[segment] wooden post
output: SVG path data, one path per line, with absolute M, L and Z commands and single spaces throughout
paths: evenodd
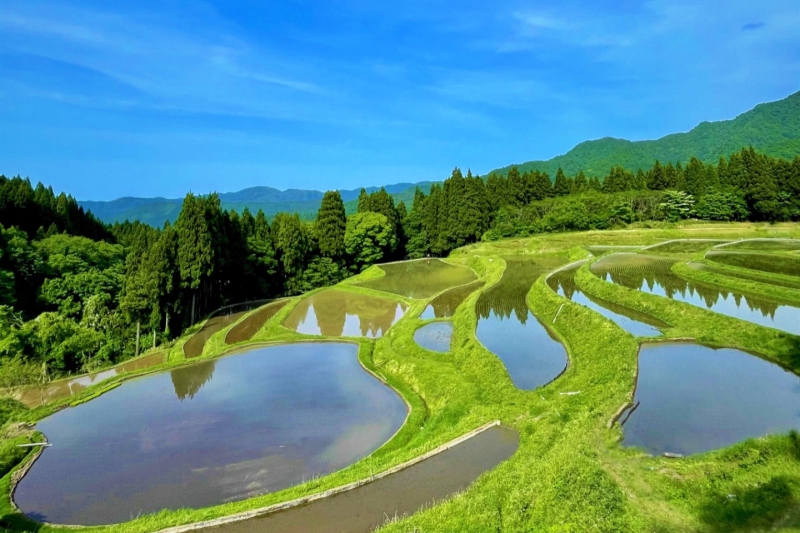
M 140 322 L 137 322 L 136 342 L 135 347 L 135 356 L 136 358 L 139 354 L 140 336 Z

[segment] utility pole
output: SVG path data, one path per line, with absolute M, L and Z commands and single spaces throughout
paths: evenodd
M 137 322 L 136 342 L 135 347 L 135 356 L 136 358 L 139 354 L 140 336 L 140 322 Z

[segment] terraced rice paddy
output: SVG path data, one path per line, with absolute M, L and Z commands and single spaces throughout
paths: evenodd
M 477 279 L 475 273 L 470 269 L 466 267 L 447 263 L 438 259 L 421 259 L 380 265 L 381 270 L 386 273 L 383 277 L 359 283 L 358 285 L 411 298 L 420 299 L 428 298 L 448 288 L 473 282 Z
M 193 358 L 201 355 L 207 341 L 216 333 L 236 322 L 247 313 L 263 305 L 266 301 L 262 300 L 260 301 L 246 302 L 226 307 L 217 311 L 209 317 L 203 325 L 200 331 L 191 337 L 184 345 L 184 353 L 187 358 Z
M 776 365 L 752 355 L 733 349 L 714 349 L 693 344 L 659 344 L 642 346 L 639 356 L 639 373 L 634 402 L 635 410 L 624 415 L 624 441 L 625 445 L 641 447 L 654 454 L 670 453 L 691 454 L 725 447 L 745 439 L 800 429 L 800 377 Z
M 423 319 L 444 318 L 452 317 L 460 304 L 470 295 L 484 286 L 484 281 L 476 281 L 476 282 L 454 288 L 447 291 L 434 298 L 419 316 Z
M 270 319 L 281 309 L 288 303 L 288 300 L 281 301 L 266 305 L 237 324 L 226 334 L 225 342 L 228 344 L 234 344 L 250 340 L 266 323 Z
M 721 268 L 712 263 L 706 262 L 691 262 L 687 264 L 692 268 L 699 270 L 707 271 L 722 275 L 745 280 L 771 284 L 788 288 L 800 289 L 800 278 L 796 281 L 789 279 L 780 279 L 773 277 L 769 277 L 761 274 L 757 271 L 744 271 Z
M 346 492 L 261 517 L 198 530 L 205 533 L 259 533 L 270 532 L 293 533 L 368 533 L 395 517 L 400 517 L 414 513 L 468 487 L 476 478 L 512 456 L 519 445 L 518 433 L 510 428 L 495 426 L 443 452 L 391 475 L 377 479 Z
M 453 331 L 453 326 L 451 322 L 434 322 L 423 326 L 415 331 L 414 341 L 422 347 L 432 351 L 441 352 L 449 352 L 450 348 Z
M 643 247 L 640 245 L 592 245 L 584 247 L 588 251 L 594 255 L 601 255 L 606 253 L 617 252 L 632 252 L 638 250 Z
M 378 338 L 383 336 L 393 324 L 405 314 L 407 308 L 405 304 L 382 298 L 329 289 L 312 295 L 302 300 L 292 311 L 283 323 L 286 328 L 305 334 L 314 335 Z
M 581 264 L 576 264 L 552 274 L 548 277 L 547 282 L 551 289 L 558 294 L 591 309 L 608 318 L 625 330 L 634 335 L 644 337 L 662 335 L 661 329 L 668 325 L 654 318 L 621 306 L 586 295 L 576 285 L 574 279 L 576 273 Z
M 521 389 L 534 389 L 550 382 L 563 372 L 567 364 L 566 352 L 563 346 L 531 312 L 526 301 L 526 296 L 533 282 L 540 276 L 567 263 L 564 257 L 543 257 L 534 259 L 515 256 L 505 258 L 506 268 L 500 282 L 481 295 L 476 306 L 478 321 L 476 336 L 481 343 L 502 360 L 515 386 Z
M 706 259 L 720 264 L 761 271 L 777 274 L 796 276 L 800 278 L 800 259 L 788 256 L 740 252 L 714 251 L 707 253 Z
M 38 428 L 55 444 L 44 452 L 17 487 L 14 497 L 20 508 L 31 517 L 56 523 L 91 525 L 127 521 L 137 514 L 167 509 L 196 508 L 247 498 L 301 483 L 308 478 L 339 470 L 372 452 L 391 437 L 403 423 L 407 412 L 403 399 L 359 365 L 356 344 L 321 342 L 269 346 L 133 380 L 89 402 L 58 412 L 38 423 Z
M 647 253 L 683 254 L 700 252 L 704 250 L 712 248 L 712 247 L 729 241 L 722 240 L 702 239 L 686 239 L 684 240 L 678 240 L 670 241 L 656 245 L 647 247 L 644 251 Z
M 31 408 L 75 395 L 88 387 L 126 372 L 134 372 L 163 364 L 166 359 L 166 354 L 162 351 L 130 360 L 103 371 L 92 373 L 74 378 L 60 380 L 41 387 L 33 387 L 24 391 L 19 398 L 22 403 Z
M 614 254 L 603 258 L 592 265 L 591 271 L 603 279 L 630 288 L 684 302 L 722 314 L 791 333 L 800 334 L 800 308 L 756 296 L 686 280 L 673 273 L 670 269 L 676 260 L 670 258 L 640 254 Z
M 757 251 L 768 252 L 791 251 L 800 251 L 800 239 L 754 239 L 739 241 L 719 248 L 720 250 L 731 251 Z

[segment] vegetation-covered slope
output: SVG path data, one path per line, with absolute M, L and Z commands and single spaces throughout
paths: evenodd
M 622 139 L 605 138 L 583 142 L 564 154 L 546 161 L 531 161 L 516 165 L 520 172 L 535 170 L 546 172 L 553 178 L 559 166 L 568 174 L 574 174 L 582 170 L 588 175 L 602 177 L 613 167 L 618 165 L 632 171 L 651 167 L 655 161 L 686 163 L 693 156 L 706 163 L 716 163 L 720 157 L 749 146 L 766 155 L 790 159 L 800 153 L 800 91 L 780 101 L 761 104 L 731 120 L 715 122 L 703 122 L 689 132 L 672 134 L 656 140 L 638 141 L 634 142 Z M 512 166 L 508 166 L 494 171 L 506 175 Z

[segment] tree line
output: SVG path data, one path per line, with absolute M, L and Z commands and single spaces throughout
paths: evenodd
M 270 221 L 263 212 L 222 210 L 218 196 L 186 194 L 178 220 L 159 229 L 135 221 L 105 225 L 79 207 L 75 199 L 19 178 L 0 177 L 0 369 L 0 385 L 93 370 L 135 355 L 137 333 L 157 344 L 167 343 L 215 309 L 229 304 L 296 294 L 333 284 L 380 261 L 445 255 L 453 249 L 481 240 L 549 232 L 610 228 L 641 221 L 675 221 L 683 219 L 780 221 L 800 219 L 800 157 L 791 161 L 769 157 L 747 148 L 708 166 L 693 157 L 685 166 L 669 163 L 633 172 L 615 166 L 605 177 L 568 176 L 560 169 L 552 179 L 545 173 L 511 168 L 507 175 L 492 174 L 484 178 L 454 169 L 451 176 L 425 193 L 417 189 L 410 209 L 382 189 L 371 194 L 361 190 L 356 213 L 348 217 L 338 191 L 326 192 L 314 222 L 303 222 L 297 214 L 279 213 Z

